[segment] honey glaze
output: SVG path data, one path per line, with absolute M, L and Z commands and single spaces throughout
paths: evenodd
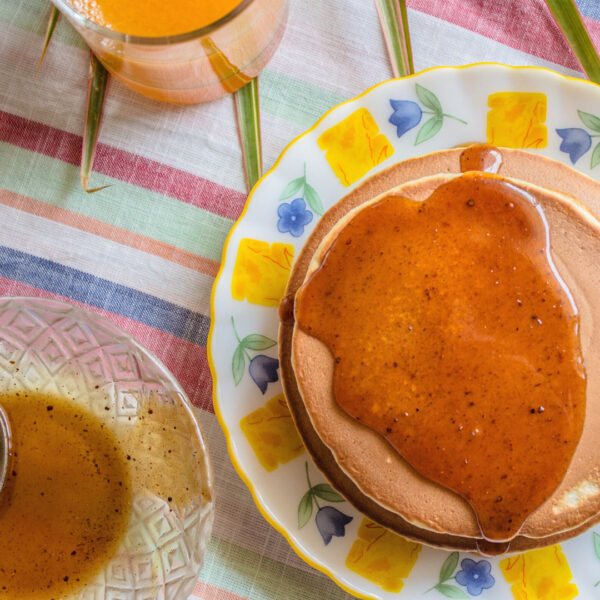
M 0 401 L 10 420 L 12 433 L 11 466 L 5 486 L 0 493 L 0 598 L 39 600 L 57 599 L 73 594 L 92 579 L 114 554 L 128 526 L 131 501 L 131 489 L 126 459 L 120 450 L 113 435 L 97 417 L 69 400 L 35 393 L 0 394 Z
M 381 434 L 418 473 L 464 497 L 474 510 L 483 538 L 493 543 L 512 539 L 530 514 L 554 492 L 565 474 L 581 434 L 585 410 L 585 378 L 579 338 L 577 312 L 570 295 L 551 262 L 547 222 L 535 197 L 494 174 L 466 173 L 438 187 L 423 203 L 391 195 L 362 209 L 348 221 L 332 243 L 321 265 L 300 289 L 295 300 L 295 318 L 299 328 L 327 344 L 335 361 L 333 392 L 337 404 L 352 417 Z M 481 543 L 482 550 L 492 554 L 506 550 L 507 544 Z

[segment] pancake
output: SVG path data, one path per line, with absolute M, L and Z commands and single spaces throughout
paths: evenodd
M 334 402 L 331 391 L 333 364 L 331 353 L 323 344 L 289 323 L 283 322 L 280 331 L 282 378 L 292 413 L 308 448 L 318 465 L 337 488 L 364 513 L 392 530 L 435 545 L 473 550 L 473 541 L 480 533 L 473 511 L 458 495 L 416 474 L 381 436 L 350 418 Z M 600 315 L 600 299 L 594 296 L 600 282 L 600 270 L 596 267 L 600 253 L 600 225 L 585 205 L 596 211 L 600 208 L 600 184 L 559 163 L 518 150 L 502 150 L 501 176 L 512 179 L 520 188 L 533 191 L 541 200 L 550 225 L 552 253 L 559 271 L 574 296 L 581 318 L 581 340 L 588 377 L 587 411 L 583 434 L 566 475 L 555 493 L 528 518 L 518 537 L 513 540 L 511 549 L 523 549 L 551 543 L 570 536 L 594 523 L 600 511 L 600 451 L 595 448 L 594 433 L 600 419 L 600 382 L 597 375 L 600 362 L 600 341 L 593 315 Z M 439 176 L 459 172 L 460 148 L 400 163 L 372 178 L 333 207 L 321 220 L 295 263 L 287 292 L 293 295 L 313 269 L 318 266 L 331 241 L 348 220 L 350 211 L 367 205 L 380 195 L 392 193 L 421 201 L 450 176 Z

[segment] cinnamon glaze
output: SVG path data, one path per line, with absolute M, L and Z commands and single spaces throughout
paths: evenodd
M 585 412 L 585 378 L 579 338 L 577 312 L 569 293 L 552 264 L 546 220 L 534 196 L 496 175 L 468 172 L 438 187 L 425 202 L 417 202 L 391 194 L 363 208 L 348 221 L 331 244 L 321 264 L 297 293 L 294 310 L 297 326 L 327 345 L 335 361 L 333 392 L 337 404 L 352 417 L 381 434 L 419 474 L 463 496 L 475 511 L 482 536 L 492 542 L 509 540 L 517 534 L 527 517 L 553 493 L 565 474 L 581 434 Z M 485 543 L 485 551 L 492 553 L 506 547 Z M 476 156 L 471 156 L 476 168 L 482 168 Z

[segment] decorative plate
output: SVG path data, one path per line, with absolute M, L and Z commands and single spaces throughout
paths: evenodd
M 367 520 L 331 488 L 303 448 L 282 395 L 277 354 L 278 304 L 283 295 L 293 259 L 324 212 L 369 176 L 404 159 L 476 141 L 529 150 L 569 164 L 592 177 L 600 176 L 600 87 L 538 68 L 480 64 L 457 68 L 435 68 L 407 78 L 383 82 L 354 99 L 335 107 L 286 148 L 271 171 L 254 187 L 242 215 L 229 235 L 212 298 L 212 325 L 209 344 L 216 411 L 228 440 L 231 458 L 266 519 L 281 532 L 304 560 L 331 577 L 344 589 L 361 598 L 460 598 L 558 600 L 592 596 L 600 582 L 600 526 L 560 545 L 496 559 L 434 549 L 404 539 Z

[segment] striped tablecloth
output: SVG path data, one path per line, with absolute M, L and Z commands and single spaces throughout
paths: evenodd
M 243 483 L 234 472 L 212 407 L 211 382 L 206 353 L 211 285 L 218 269 L 224 240 L 245 202 L 246 192 L 231 97 L 196 107 L 167 106 L 142 98 L 113 81 L 111 85 L 90 186 L 112 185 L 89 197 L 79 186 L 79 166 L 88 59 L 84 44 L 67 22 L 61 21 L 40 72 L 35 74 L 50 7 L 48 0 L 0 0 L 0 296 L 23 295 L 63 299 L 98 312 L 124 329 L 155 353 L 175 375 L 200 411 L 215 467 L 217 509 L 213 540 L 194 596 L 207 600 L 341 599 L 349 596 L 295 555 L 284 539 L 262 519 Z M 291 0 L 289 23 L 280 47 L 260 80 L 265 170 L 270 168 L 284 147 L 332 107 L 392 75 L 372 0 Z M 409 15 L 416 69 L 484 61 L 544 66 L 569 75 L 580 76 L 579 67 L 542 0 L 409 0 Z M 600 48 L 600 4 L 595 0 L 577 0 L 593 39 Z

